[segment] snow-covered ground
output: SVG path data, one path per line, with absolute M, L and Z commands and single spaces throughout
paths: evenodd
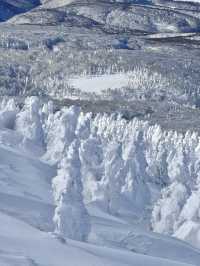
M 132 265 L 143 266 L 147 265 L 152 266 L 167 266 L 196 265 L 200 257 L 200 253 L 188 246 L 176 240 L 164 238 L 146 233 L 146 235 L 128 224 L 124 221 L 113 217 L 99 211 L 94 207 L 90 210 L 93 221 L 93 234 L 104 234 L 113 244 L 106 247 L 108 239 L 103 243 L 88 244 L 69 240 L 65 241 L 51 233 L 54 229 L 48 225 L 52 223 L 53 207 L 52 201 L 49 198 L 49 181 L 54 173 L 53 169 L 48 169 L 45 164 L 40 162 L 40 160 L 27 157 L 23 162 L 24 154 L 19 156 L 20 152 L 17 148 L 11 149 L 6 145 L 1 150 L 1 163 L 7 171 L 6 179 L 3 171 L 0 175 L 1 183 L 6 183 L 10 182 L 13 192 L 6 189 L 0 193 L 1 202 L 0 211 L 0 219 L 1 221 L 0 234 L 1 241 L 0 246 L 0 265 L 5 266 L 22 265 L 64 266 L 62 265 L 87 266 L 123 266 Z M 114 247 L 118 244 L 116 241 L 128 242 L 131 237 L 131 232 L 133 238 L 130 242 L 135 242 L 136 249 L 138 245 L 138 251 L 126 251 L 124 247 Z M 17 186 L 17 181 L 24 181 L 27 185 L 27 189 Z M 37 181 L 34 186 L 30 181 L 30 176 L 34 176 L 34 172 L 38 172 L 34 177 Z M 46 189 L 42 191 L 40 199 L 38 196 L 39 192 L 44 183 L 46 184 Z M 13 169 L 17 165 L 15 172 L 21 173 L 17 176 L 13 176 Z M 191 264 L 186 264 L 178 262 L 180 260 Z M 165 250 L 164 254 L 160 254 L 160 250 Z M 147 252 L 147 255 L 139 254 L 141 252 Z M 2 162 L 3 157 L 7 162 Z M 184 258 L 181 252 L 184 251 Z M 132 240 L 136 237 L 136 242 Z M 20 159 L 21 163 L 17 164 Z M 151 244 L 150 251 L 148 249 Z M 99 246 L 100 244 L 104 247 Z
M 121 89 L 121 88 L 130 86 L 131 80 L 131 73 L 117 73 L 115 74 L 106 75 L 94 76 L 86 76 L 69 79 L 69 85 L 84 92 L 93 92 L 99 94 L 104 90 L 112 89 L 111 90 L 117 89 Z

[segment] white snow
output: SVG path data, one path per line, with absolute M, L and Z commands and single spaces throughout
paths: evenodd
M 43 5 L 43 7 L 48 8 L 56 8 L 61 7 L 66 5 L 70 5 L 68 4 L 75 2 L 75 0 L 41 0 L 41 1 Z
M 98 76 L 84 76 L 76 77 L 69 79 L 68 84 L 73 87 L 77 89 L 79 89 L 85 92 L 94 92 L 98 94 L 99 93 L 104 90 L 111 89 L 117 89 L 125 87 L 130 85 L 130 78 L 131 72 L 130 74 L 124 73 L 117 73 L 115 74 L 106 74 Z
M 90 114 L 83 114 L 77 107 L 63 108 L 60 112 L 52 113 L 52 103 L 43 105 L 35 98 L 28 98 L 25 103 L 32 103 L 30 110 L 26 105 L 21 111 L 13 104 L 9 111 L 5 110 L 5 105 L 1 105 L 1 112 L 16 112 L 10 129 L 10 123 L 1 123 L 0 136 L 0 265 L 45 266 L 61 266 L 65 265 L 82 266 L 179 266 L 198 265 L 200 260 L 200 251 L 186 243 L 171 237 L 150 231 L 150 225 L 156 231 L 169 234 L 184 240 L 198 247 L 200 242 L 199 232 L 200 228 L 198 187 L 199 175 L 199 146 L 200 140 L 196 133 L 188 133 L 184 136 L 175 132 L 165 132 L 158 126 L 150 126 L 145 122 L 135 119 L 129 122 L 117 117 L 99 114 L 95 118 Z M 151 211 L 154 206 L 158 206 L 157 212 L 151 225 Z M 37 132 L 38 124 L 43 138 L 43 143 L 37 134 L 28 134 L 32 132 Z M 37 101 L 37 109 L 32 108 Z M 20 127 L 28 127 L 28 132 Z M 170 220 L 170 231 L 168 226 Z

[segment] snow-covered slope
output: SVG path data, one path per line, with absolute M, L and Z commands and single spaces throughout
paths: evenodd
M 165 132 L 158 126 L 151 126 L 147 123 L 136 119 L 128 122 L 118 116 L 111 116 L 99 114 L 93 117 L 91 113 L 82 113 L 78 107 L 63 108 L 60 112 L 53 112 L 53 106 L 51 102 L 44 104 L 34 97 L 26 99 L 23 110 L 18 109 L 13 100 L 1 102 L 0 119 L 1 123 L 0 134 L 0 181 L 1 185 L 0 194 L 0 236 L 2 240 L 0 244 L 0 265 L 24 265 L 59 266 L 63 265 L 120 266 L 126 265 L 149 266 L 175 266 L 198 265 L 200 258 L 200 252 L 188 244 L 170 237 L 151 232 L 152 221 L 151 214 L 157 200 L 161 201 L 162 188 L 170 186 L 175 182 L 179 182 L 178 186 L 187 187 L 187 193 L 186 197 L 189 201 L 194 192 L 198 173 L 198 168 L 193 172 L 189 172 L 198 162 L 198 153 L 199 139 L 197 135 L 188 133 L 184 136 L 175 132 Z M 187 221 L 181 223 L 176 233 L 180 239 L 187 235 L 186 230 L 182 235 L 179 230 L 188 223 L 199 225 L 198 215 L 194 220 L 192 216 L 187 216 Z M 87 225 L 87 242 L 76 241 L 82 233 L 86 234 L 86 223 Z M 194 236 L 190 239 L 184 238 L 189 242 L 199 247 L 199 243 Z M 187 164 L 181 165 L 185 159 L 185 153 L 181 153 L 183 149 L 191 159 Z M 183 173 L 192 175 L 189 183 L 184 178 Z M 165 216 L 160 216 L 164 226 L 169 219 Z M 185 201 L 182 201 L 182 208 L 186 208 Z M 87 223 L 84 217 L 87 213 Z M 180 200 L 179 196 L 173 200 Z M 172 225 L 176 223 L 171 219 Z M 177 214 L 177 219 L 182 216 Z M 43 140 L 41 144 L 41 135 Z
M 50 234 L 39 231 L 20 221 L 4 214 L 0 214 L 2 226 L 0 233 L 2 241 L 0 245 L 1 249 L 0 261 L 0 265 L 25 265 L 29 266 L 36 265 L 50 266 L 61 265 L 87 266 L 91 265 L 100 266 L 115 266 L 113 265 L 122 266 L 129 265 L 146 266 L 144 265 L 153 266 L 186 266 L 192 265 L 154 257 L 136 254 L 122 250 L 95 246 L 93 245 L 83 244 L 76 242 L 68 241 L 67 243 L 63 243 L 52 235 Z

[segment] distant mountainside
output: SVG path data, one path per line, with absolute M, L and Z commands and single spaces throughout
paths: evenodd
M 0 21 L 4 21 L 17 14 L 28 11 L 29 10 L 40 4 L 40 1 L 38 0 L 1 0 L 0 3 Z
M 185 11 L 191 15 L 195 15 L 200 8 L 200 1 L 196 0 L 191 1 L 187 0 L 181 0 L 183 1 L 175 0 L 129 0 L 125 1 L 125 0 L 118 1 L 114 0 L 114 1 L 110 0 L 106 1 L 94 1 L 88 0 L 84 1 L 68 0 L 0 0 L 0 22 L 5 21 L 18 14 L 26 12 L 40 5 L 42 9 L 46 8 L 50 9 L 61 8 L 71 4 L 82 3 L 86 3 L 91 4 L 91 2 L 98 4 L 99 3 L 104 3 L 123 4 L 128 5 L 132 4 L 145 5 L 150 5 L 160 7 L 172 8 L 178 11 L 184 12 Z
M 7 20 L 0 24 L 0 95 L 19 96 L 36 95 L 50 97 L 61 105 L 67 101 L 99 101 L 110 100 L 109 104 L 100 105 L 80 103 L 91 108 L 109 112 L 121 109 L 126 117 L 140 117 L 162 125 L 167 128 L 185 131 L 190 128 L 200 131 L 199 121 L 200 109 L 200 63 L 199 59 L 200 39 L 200 2 L 161 0 L 123 0 L 119 1 L 87 0 L 34 0 L 30 1 L 2 0 L 1 5 L 1 20 Z M 167 117 L 173 117 L 173 121 L 169 121 Z

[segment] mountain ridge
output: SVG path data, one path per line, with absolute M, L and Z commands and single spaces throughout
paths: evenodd
M 26 12 L 31 9 L 39 5 L 41 1 L 37 0 L 16 0 L 2 0 L 0 4 L 0 21 L 5 21 L 10 18 L 20 13 Z

